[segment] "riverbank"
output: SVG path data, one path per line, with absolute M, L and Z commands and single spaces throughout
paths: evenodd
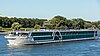
M 2 31 L 1 29 L 0 34 L 8 34 L 6 33 L 12 31 L 12 29 L 10 28 L 2 28 Z M 22 28 L 19 30 L 23 31 L 28 30 L 26 31 L 34 30 L 34 28 Z
M 7 32 L 0 32 L 0 34 L 7 34 Z

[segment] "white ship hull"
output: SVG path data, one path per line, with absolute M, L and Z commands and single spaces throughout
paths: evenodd
M 8 40 L 9 44 L 6 45 L 32 45 L 41 44 L 54 43 L 62 42 L 73 41 L 84 40 L 88 40 L 97 39 L 99 37 L 92 37 L 90 38 L 85 38 L 73 39 L 61 40 L 48 40 L 36 41 L 31 40 L 33 39 L 20 38 L 13 40 Z
M 87 30 L 81 31 L 75 30 L 77 31 L 20 31 L 12 32 L 4 37 L 7 39 L 8 43 L 8 44 L 15 45 L 24 45 L 28 44 L 26 45 L 31 44 L 40 44 L 53 43 L 60 42 L 73 41 L 82 40 L 97 39 L 98 37 L 97 36 L 97 32 L 95 31 L 90 30 L 92 31 L 85 31 Z

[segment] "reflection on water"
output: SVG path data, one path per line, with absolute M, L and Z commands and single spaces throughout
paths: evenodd
M 9 46 L 5 45 L 7 44 L 5 37 L 4 39 L 4 35 L 0 35 L 0 56 L 99 56 L 100 54 L 100 39 L 96 40 L 92 40 L 82 41 L 77 41 L 69 42 L 55 43 L 50 44 L 36 45 L 25 45 L 15 46 L 11 45 L 13 46 Z

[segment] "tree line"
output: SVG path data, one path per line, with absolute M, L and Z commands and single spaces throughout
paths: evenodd
M 44 22 L 44 26 L 45 26 L 51 29 L 98 29 L 96 30 L 100 29 L 100 21 L 93 22 L 84 20 L 82 18 L 78 18 L 68 19 L 65 17 L 61 16 L 57 15 L 59 16 L 55 16 L 50 20 Z
M 32 28 L 37 24 L 41 26 L 42 26 L 44 21 L 47 21 L 47 19 L 43 19 L 33 18 L 21 18 L 11 17 L 13 18 L 5 17 L 0 17 L 0 26 L 4 28 L 11 28 L 12 24 L 15 22 L 17 22 L 22 25 L 22 28 Z
M 21 18 L 11 17 L 13 18 L 5 17 L 0 17 L 0 27 L 7 28 L 11 28 L 13 23 L 16 22 L 18 22 L 21 26 L 23 28 L 35 28 L 33 27 L 37 28 L 36 25 L 38 25 L 38 27 L 41 26 L 45 27 L 49 29 L 100 29 L 100 21 L 93 22 L 84 20 L 82 18 L 78 18 L 68 19 L 65 17 L 61 16 L 57 15 L 59 16 L 54 16 L 53 18 L 49 20 L 45 19 L 31 18 Z

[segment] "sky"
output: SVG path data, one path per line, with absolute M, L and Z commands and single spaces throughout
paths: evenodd
M 54 17 L 55 16 L 60 15 L 70 19 L 71 18 L 84 18 L 82 19 L 92 21 L 96 21 L 100 20 L 100 0 L 0 0 L 0 15 L 2 16 L 6 16 L 11 17 L 9 16 L 16 17 L 20 17 L 24 18 L 22 17 L 29 18 L 39 18 L 48 19 L 48 20 Z

